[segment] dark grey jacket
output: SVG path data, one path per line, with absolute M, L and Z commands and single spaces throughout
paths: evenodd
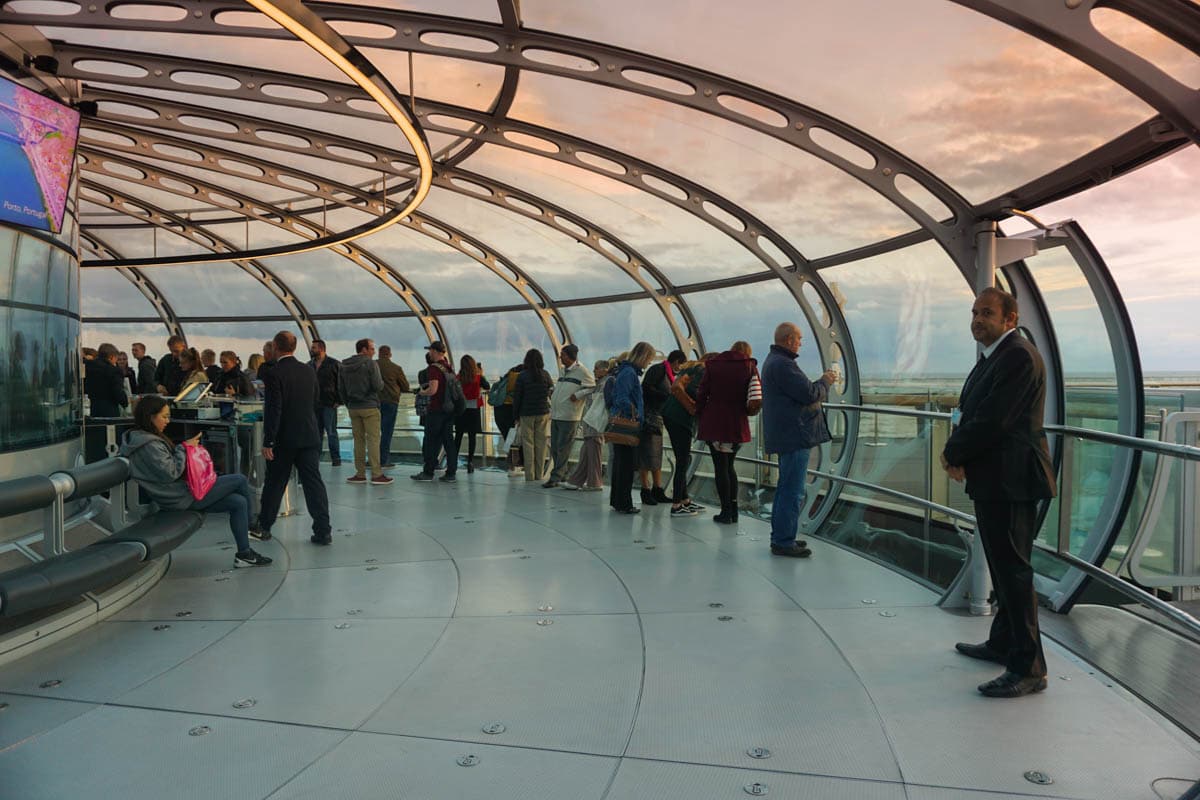
M 186 465 L 186 453 L 182 444 L 171 445 L 161 437 L 139 429 L 126 432 L 119 454 L 129 459 L 131 464 L 131 476 L 163 510 L 180 510 L 189 508 L 194 501 L 187 484 L 183 479 Z
M 383 387 L 382 377 L 377 363 L 365 355 L 358 354 L 342 361 L 341 368 L 338 377 L 338 393 L 349 409 L 357 409 L 378 408 L 380 404 L 380 393 Z

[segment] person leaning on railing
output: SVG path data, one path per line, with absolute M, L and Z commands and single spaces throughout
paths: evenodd
M 160 508 L 167 510 L 191 510 L 207 512 L 225 512 L 229 514 L 230 528 L 237 545 L 233 567 L 265 566 L 273 561 L 251 549 L 248 536 L 251 499 L 249 484 L 245 476 L 236 474 L 219 476 L 203 498 L 196 500 L 184 479 L 187 462 L 185 444 L 175 444 L 163 434 L 171 418 L 168 400 L 155 395 L 141 397 L 134 411 L 134 427 L 125 434 L 120 454 L 130 460 L 132 477 Z M 198 447 L 201 434 L 186 441 Z

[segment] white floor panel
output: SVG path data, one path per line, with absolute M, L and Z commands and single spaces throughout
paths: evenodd
M 7 800 L 65 800 L 77 798 L 124 800 L 235 800 L 264 797 L 344 738 L 346 733 L 221 718 L 109 707 L 95 710 L 26 743 L 0 753 L 0 791 Z M 188 732 L 203 725 L 210 729 L 206 735 L 192 736 Z
M 169 622 L 177 619 L 204 620 L 244 620 L 254 614 L 278 588 L 286 573 L 255 568 L 234 569 L 230 573 L 204 578 L 183 578 L 162 581 L 146 595 L 115 616 L 116 620 L 164 620 Z
M 275 595 L 253 616 L 255 620 L 284 619 L 317 619 L 450 617 L 454 610 L 458 592 L 457 576 L 454 564 L 447 560 L 409 564 L 373 564 L 290 571 Z
M 953 652 L 954 641 L 984 641 L 991 620 L 952 615 L 937 608 L 898 609 L 892 618 L 871 610 L 828 610 L 813 613 L 842 649 L 874 698 L 895 745 L 906 780 L 921 784 L 1020 793 L 1040 790 L 1022 777 L 1027 770 L 1040 770 L 1054 778 L 1053 795 L 1081 798 L 1155 799 L 1149 783 L 1160 776 L 1200 776 L 1200 755 L 1194 742 L 1186 745 L 1170 735 L 1123 692 L 1107 688 L 1099 677 L 1090 676 L 1048 642 L 1046 648 L 1050 672 L 1047 692 L 1013 700 L 988 699 L 979 694 L 974 687 L 1002 672 L 998 665 L 968 659 Z
M 603 549 L 594 551 L 617 573 L 628 588 L 640 613 L 700 611 L 712 608 L 715 602 L 726 611 L 795 610 L 797 605 L 775 586 L 758 574 L 741 566 L 706 544 L 691 542 L 680 544 Z
M 459 560 L 457 564 L 461 582 L 460 596 L 456 616 L 546 615 L 538 609 L 550 606 L 554 614 L 603 613 L 631 613 L 634 609 L 628 595 L 617 576 L 600 558 L 585 550 L 566 550 Z
M 561 798 L 573 800 L 601 800 L 616 764 L 616 759 L 580 755 L 362 733 L 355 733 L 270 798 L 274 800 L 395 800 L 536 800 L 544 798 Z M 478 762 L 469 767 L 458 766 L 457 758 L 474 755 Z
M 897 765 L 869 696 L 826 637 L 802 610 L 728 615 L 721 610 L 705 614 L 662 614 L 645 616 L 646 656 L 645 690 L 629 750 L 630 756 L 747 768 L 763 766 L 747 754 L 748 748 L 765 747 L 772 752 L 769 767 L 773 770 L 870 779 L 900 780 Z M 721 621 L 718 616 L 734 616 L 731 621 Z
M 139 622 L 103 622 L 46 649 L 32 654 L 0 669 L 0 690 L 99 702 L 108 702 L 179 664 L 227 634 L 237 626 L 238 622 L 190 621 L 174 620 L 169 623 Z M 49 681 L 61 681 L 58 685 L 44 688 L 40 685 Z M 170 626 L 156 631 L 163 624 Z
M 369 731 L 564 750 L 603 755 L 620 755 L 629 735 L 642 675 L 641 642 L 636 618 L 631 615 L 615 616 L 553 616 L 554 625 L 538 626 L 534 618 L 454 619 L 429 659 L 362 728 Z M 507 728 L 499 735 L 483 734 L 482 727 L 499 721 Z
M 440 543 L 455 558 L 471 558 L 520 552 L 534 553 L 561 550 L 579 549 L 579 545 L 570 539 L 542 525 L 510 515 L 479 518 L 468 516 L 461 520 L 454 520 L 448 512 L 445 520 L 437 524 L 425 523 L 419 528 Z
M 884 608 L 896 606 L 930 606 L 936 604 L 940 595 L 897 573 L 838 547 L 813 539 L 808 540 L 813 555 L 806 559 L 795 559 L 772 556 L 769 549 L 769 531 L 760 542 L 751 542 L 744 537 L 721 545 L 722 551 L 740 565 L 760 573 L 806 608 L 859 608 L 868 605 Z
M 287 543 L 291 570 L 374 563 L 394 563 L 417 562 L 450 559 L 446 550 L 433 539 L 415 528 L 397 527 L 388 529 L 335 530 L 332 535 L 333 543 L 329 547 L 311 545 L 307 532 L 301 541 Z
M 4 706 L 0 714 L 0 796 L 7 797 L 4 793 L 9 777 L 3 765 L 2 756 L 4 751 L 30 739 L 60 726 L 98 707 L 92 704 L 0 693 L 0 705 Z
M 209 650 L 119 699 L 124 704 L 315 725 L 354 728 L 376 709 L 422 661 L 447 624 L 442 620 L 352 620 L 343 622 L 295 620 L 249 621 Z M 232 704 L 248 699 L 256 701 L 253 707 L 238 710 Z
M 775 766 L 773 757 L 759 762 L 764 770 L 724 768 L 647 761 L 636 759 L 623 759 L 607 800 L 706 800 L 711 799 L 734 800 L 750 796 L 748 788 L 758 783 L 762 789 L 758 796 L 796 800 L 907 800 L 902 784 L 788 774 L 766 771 Z
M 957 788 L 931 787 L 909 785 L 905 787 L 907 792 L 907 800 L 1057 800 L 1058 796 L 1051 794 L 1020 794 L 998 793 Z M 1054 789 L 1054 785 L 1046 786 L 1037 785 L 1030 783 L 1032 789 L 1041 791 Z

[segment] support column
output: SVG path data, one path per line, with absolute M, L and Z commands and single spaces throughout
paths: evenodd
M 970 575 L 968 585 L 969 608 L 972 615 L 982 616 L 991 615 L 994 609 L 988 600 L 993 589 L 985 553 L 983 549 L 978 528 L 976 528 L 971 545 Z M 995 285 L 997 253 L 997 239 L 998 223 L 994 221 L 982 222 L 976 229 L 975 243 L 976 247 L 976 277 L 973 291 L 976 295 L 984 289 Z M 978 356 L 982 354 L 982 345 L 977 345 Z

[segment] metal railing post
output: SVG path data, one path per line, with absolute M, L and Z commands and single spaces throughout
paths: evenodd
M 1063 434 L 1061 449 L 1062 458 L 1060 472 L 1060 489 L 1059 493 L 1058 530 L 1056 546 L 1058 553 L 1070 553 L 1071 509 L 1072 497 L 1074 436 Z
M 43 558 L 61 555 L 65 552 L 65 508 L 64 499 L 75 491 L 75 482 L 69 475 L 62 473 L 52 473 L 48 477 L 54 486 L 56 494 L 54 500 L 43 510 Z

